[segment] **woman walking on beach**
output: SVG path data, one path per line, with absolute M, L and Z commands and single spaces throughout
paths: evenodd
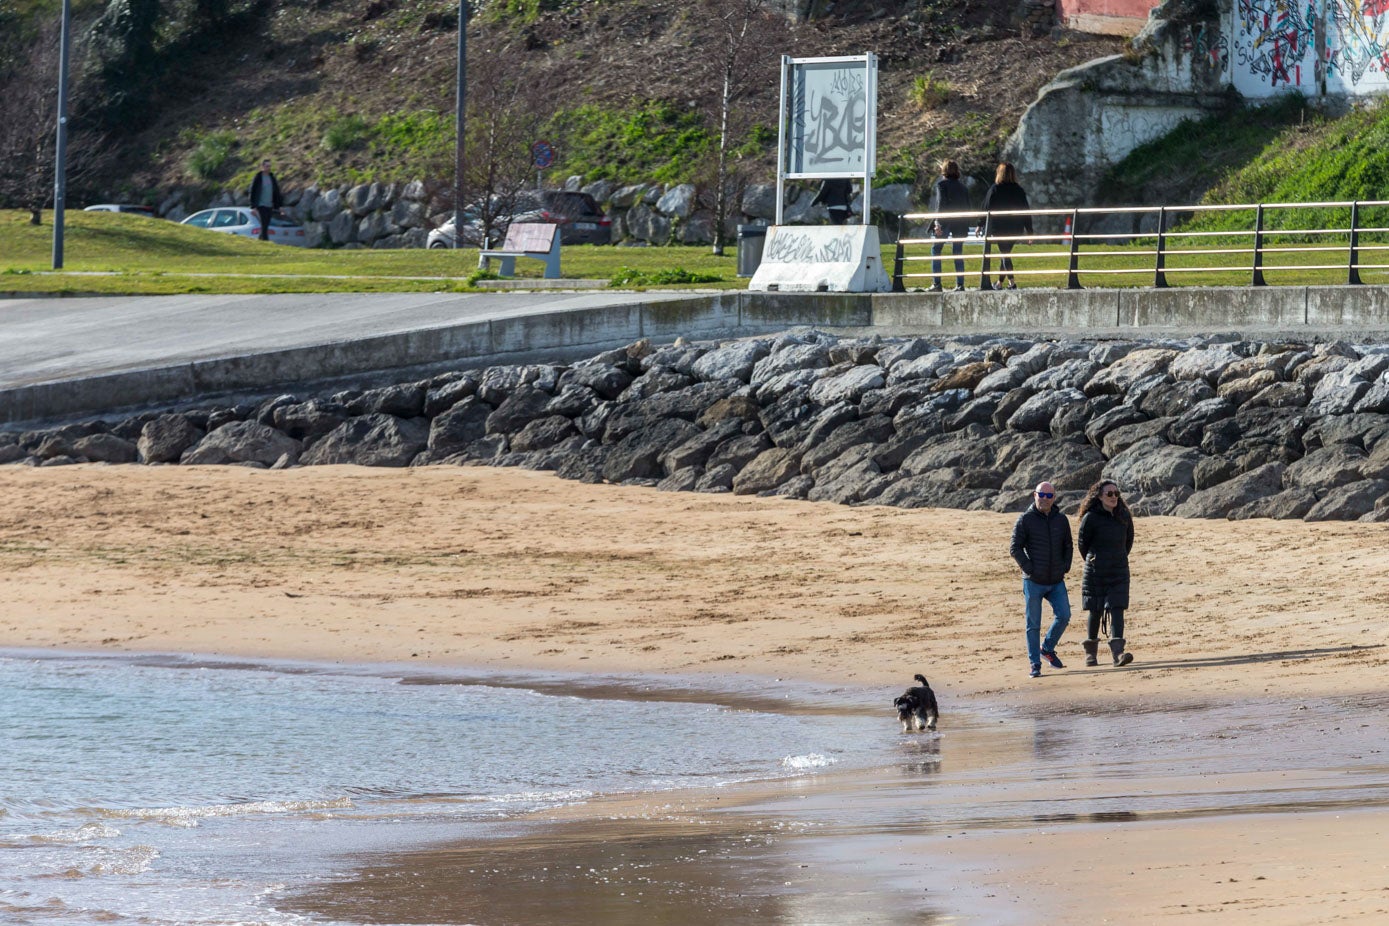
M 1122 499 L 1118 486 L 1113 481 L 1102 480 L 1091 487 L 1081 505 L 1078 533 L 1078 548 L 1084 560 L 1082 584 L 1082 605 L 1088 612 L 1088 637 L 1082 642 L 1088 667 L 1097 665 L 1098 638 L 1103 614 L 1107 609 L 1110 617 L 1110 649 L 1115 667 L 1132 663 L 1132 654 L 1125 651 L 1124 613 L 1128 606 L 1130 578 L 1128 560 L 1134 541 L 1133 517 Z
M 982 207 L 987 212 L 999 211 L 1004 212 L 1031 210 L 1025 190 L 1018 184 L 1015 169 L 1011 163 L 1003 162 L 997 166 L 995 182 L 986 193 Z M 1031 216 L 996 216 L 989 215 L 987 235 L 1011 238 L 1033 235 Z M 998 284 L 997 288 L 1004 288 L 1017 289 L 1011 252 L 1017 242 L 1012 240 L 996 241 L 1000 254 Z

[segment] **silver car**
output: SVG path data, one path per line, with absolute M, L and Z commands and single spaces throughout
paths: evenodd
M 254 210 L 248 207 L 218 207 L 197 212 L 183 220 L 182 224 L 250 238 L 259 239 L 261 232 L 260 219 Z M 305 247 L 308 242 L 303 226 L 299 223 L 277 215 L 271 218 L 268 236 L 270 242 Z

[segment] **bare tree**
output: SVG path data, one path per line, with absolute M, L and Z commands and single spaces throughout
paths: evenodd
M 495 233 L 528 205 L 523 192 L 532 180 L 530 146 L 537 140 L 546 114 L 551 111 L 544 98 L 538 82 L 529 79 L 516 63 L 522 57 L 506 46 L 469 49 L 467 107 L 462 187 L 465 206 L 473 218 L 462 231 L 460 242 L 481 245 L 481 239 Z
M 5 90 L 0 95 L 0 207 L 29 209 L 32 224 L 40 225 L 42 209 L 51 204 L 54 190 L 60 23 L 42 27 L 30 43 L 10 60 L 8 68 L 0 72 Z M 92 172 L 106 156 L 99 137 L 70 125 L 67 172 L 70 183 Z
M 735 140 L 745 136 L 750 127 L 749 117 L 739 104 L 752 94 L 756 84 L 777 80 L 775 64 L 779 59 L 779 49 L 785 41 L 788 24 L 784 17 L 770 9 L 767 0 L 702 0 L 696 13 L 720 25 L 720 43 L 716 53 L 706 59 L 709 69 L 708 80 L 720 88 L 714 108 L 719 129 L 714 176 L 714 254 L 723 255 L 730 194 L 741 186 L 731 170 L 732 146 Z

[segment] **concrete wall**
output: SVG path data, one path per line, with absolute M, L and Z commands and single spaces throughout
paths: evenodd
M 1389 335 L 1389 287 L 1343 286 L 1140 290 L 1034 290 L 932 294 L 774 294 L 731 292 L 673 301 L 539 313 L 301 348 L 208 360 L 0 390 L 0 423 L 29 423 L 205 400 L 217 395 L 267 393 L 305 384 L 338 381 L 401 381 L 443 370 L 495 364 L 579 359 L 646 337 L 663 344 L 682 336 L 697 340 L 766 334 L 800 326 L 859 333 L 939 335 L 980 332 L 1043 336 L 1057 332 L 1076 336 L 1159 337 L 1169 334 L 1220 331 L 1280 331 L 1307 338 L 1315 333 L 1348 338 Z

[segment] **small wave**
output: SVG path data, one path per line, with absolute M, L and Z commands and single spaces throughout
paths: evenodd
M 103 823 L 90 823 L 73 830 L 48 833 L 20 834 L 8 834 L 0 835 L 0 846 L 11 846 L 55 844 L 73 844 L 86 842 L 97 839 L 111 839 L 120 836 L 120 830 Z
M 152 820 L 176 826 L 195 827 L 200 819 L 261 814 L 294 813 L 341 809 L 350 809 L 353 805 L 351 799 L 345 797 L 330 800 L 262 801 L 234 804 L 157 808 L 108 809 L 102 811 L 103 815 L 119 818 Z
M 786 756 L 781 761 L 781 767 L 796 770 L 807 770 L 827 767 L 834 764 L 838 760 L 819 754 L 809 754 L 800 756 Z
M 108 857 L 90 868 L 90 873 L 99 875 L 104 874 L 133 875 L 142 873 L 148 870 L 160 855 L 159 850 L 147 845 L 137 845 L 128 848 L 111 852 Z

